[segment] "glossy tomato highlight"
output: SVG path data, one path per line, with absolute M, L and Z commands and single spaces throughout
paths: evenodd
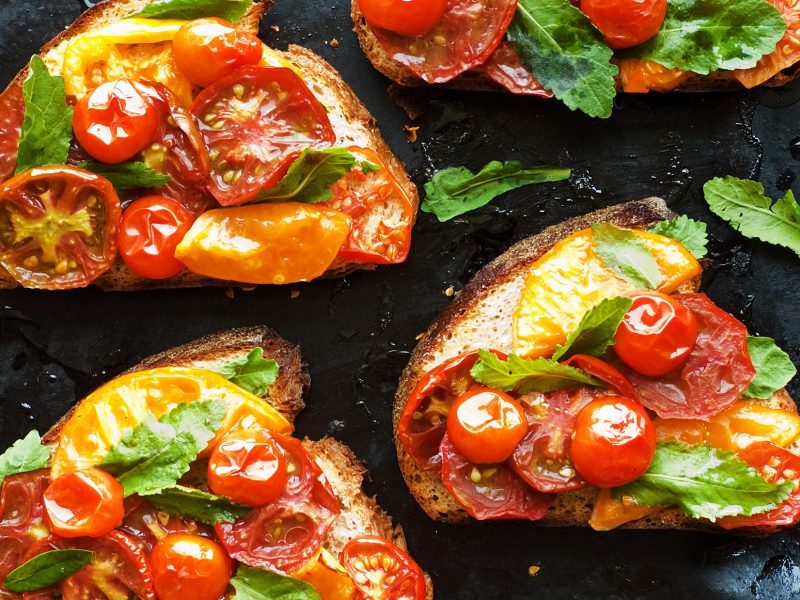
M 628 48 L 639 45 L 656 35 L 660 29 L 665 19 L 667 8 L 667 0 L 580 0 L 580 10 L 586 14 L 592 22 L 603 34 L 609 46 L 614 49 Z

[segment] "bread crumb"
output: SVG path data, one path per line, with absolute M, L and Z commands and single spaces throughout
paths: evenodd
M 454 296 L 455 291 L 454 286 L 451 285 L 443 292 L 445 296 L 450 297 Z
M 257 286 L 253 285 L 254 286 L 244 286 L 240 288 L 242 291 L 247 292 L 251 292 L 255 290 Z
M 280 26 L 276 24 L 272 24 L 271 27 L 272 31 L 277 32 L 275 33 L 280 32 Z
M 414 126 L 404 125 L 403 128 L 406 134 L 408 143 L 415 143 L 418 138 L 418 132 L 420 128 L 419 126 Z
M 419 333 L 415 338 L 415 340 L 419 340 L 425 335 L 424 332 L 423 333 Z
M 229 299 L 234 299 L 235 293 L 234 289 L 229 287 L 229 288 L 226 289 L 225 294 Z
M 332 48 L 338 48 L 339 46 L 339 41 L 337 38 L 333 38 L 329 43 Z
M 536 565 L 531 565 L 528 570 L 528 574 L 532 577 L 537 575 L 541 568 L 540 566 Z
M 297 298 L 300 294 L 300 290 L 298 289 L 292 289 L 290 292 L 290 298 L 293 299 Z

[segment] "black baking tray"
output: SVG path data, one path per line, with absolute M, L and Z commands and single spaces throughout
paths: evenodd
M 564 165 L 574 169 L 570 182 L 529 187 L 507 194 L 494 204 L 444 224 L 421 212 L 407 264 L 309 284 L 234 291 L 232 298 L 223 288 L 108 294 L 92 289 L 61 293 L 0 291 L 0 448 L 34 427 L 44 432 L 80 397 L 146 356 L 209 333 L 239 326 L 267 323 L 302 348 L 313 379 L 307 407 L 298 420 L 298 433 L 315 438 L 330 434 L 351 445 L 372 473 L 366 489 L 404 526 L 413 555 L 433 577 L 437 599 L 496 599 L 791 598 L 800 596 L 800 535 L 793 529 L 767 538 L 664 531 L 617 531 L 600 534 L 587 529 L 545 528 L 525 523 L 495 523 L 449 526 L 429 520 L 408 493 L 397 466 L 391 436 L 390 410 L 397 380 L 418 335 L 449 302 L 445 289 L 459 289 L 480 268 L 515 241 L 569 217 L 626 200 L 658 194 L 674 209 L 710 223 L 712 265 L 704 277 L 705 289 L 716 302 L 742 320 L 752 332 L 772 336 L 800 365 L 800 259 L 788 251 L 743 239 L 708 212 L 701 195 L 702 183 L 716 175 L 756 176 L 774 196 L 793 186 L 800 165 L 792 156 L 792 143 L 800 131 L 800 86 L 731 94 L 620 97 L 611 120 L 591 120 L 553 101 L 468 93 L 414 94 L 411 103 L 425 112 L 414 121 L 386 94 L 389 82 L 370 67 L 351 30 L 348 0 L 279 0 L 262 27 L 262 38 L 278 47 L 298 42 L 319 52 L 338 68 L 378 120 L 385 137 L 420 186 L 438 168 L 462 164 L 477 169 L 492 158 Z M 0 83 L 5 84 L 38 48 L 87 8 L 80 0 L 0 0 Z M 420 125 L 419 140 L 410 145 L 402 129 L 405 124 Z M 799 382 L 789 388 L 800 399 Z

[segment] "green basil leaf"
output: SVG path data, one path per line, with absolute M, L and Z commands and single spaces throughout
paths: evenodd
M 234 577 L 229 582 L 234 588 L 235 594 L 232 600 L 320 600 L 320 596 L 310 584 L 290 577 L 273 572 L 250 567 L 240 564 Z
M 156 171 L 143 162 L 134 161 L 113 165 L 109 165 L 93 161 L 85 161 L 78 164 L 78 167 L 89 171 L 108 179 L 117 191 L 142 188 L 151 188 L 156 189 L 162 187 L 171 181 L 171 177 Z
M 750 336 L 746 339 L 750 356 L 756 371 L 756 376 L 750 383 L 742 396 L 750 398 L 768 399 L 777 391 L 785 387 L 798 371 L 787 354 L 777 346 L 772 338 L 766 337 L 756 337 Z
M 253 4 L 253 0 L 155 0 L 141 10 L 130 15 L 128 17 L 140 17 L 189 20 L 206 17 L 218 17 L 233 23 L 238 23 L 242 17 L 246 14 Z
M 275 187 L 261 191 L 253 202 L 284 202 L 290 200 L 309 203 L 317 203 L 329 200 L 332 196 L 331 186 L 353 170 L 357 164 L 356 157 L 345 148 L 330 148 L 323 150 L 310 149 L 306 148 L 292 164 L 284 177 Z
M 657 445 L 653 460 L 647 472 L 632 482 L 611 491 L 615 499 L 626 495 L 638 504 L 648 506 L 678 506 L 690 517 L 714 520 L 728 516 L 760 514 L 776 507 L 788 497 L 793 490 L 793 484 L 789 481 L 774 485 L 763 479 L 756 470 L 730 452 L 719 450 L 707 445 L 689 446 L 675 442 L 662 442 Z
M 5 588 L 11 592 L 18 593 L 36 591 L 57 583 L 81 569 L 91 561 L 93 555 L 91 551 L 79 549 L 66 549 L 49 551 L 38 555 L 27 561 L 9 573 L 4 582 Z
M 425 212 L 434 213 L 441 223 L 460 215 L 484 206 L 503 193 L 527 185 L 565 180 L 570 176 L 570 169 L 546 166 L 523 169 L 519 161 L 492 161 L 486 165 L 476 174 L 464 167 L 454 167 L 438 171 L 429 182 L 425 184 L 426 197 L 420 208 Z
M 22 86 L 25 109 L 18 150 L 16 170 L 17 174 L 35 167 L 49 165 L 62 164 L 66 162 L 72 138 L 72 127 L 73 109 L 67 104 L 64 78 L 59 76 L 51 76 L 43 60 L 35 55 L 30 61 L 28 74 Z
M 703 258 L 707 253 L 707 227 L 706 223 L 692 219 L 685 215 L 681 215 L 673 219 L 662 221 L 651 227 L 649 231 L 674 239 L 682 243 L 693 255 L 697 259 Z
M 710 180 L 703 187 L 705 199 L 712 211 L 746 237 L 785 247 L 800 255 L 800 208 L 790 189 L 782 198 L 774 202 L 765 195 L 764 187 L 759 182 L 727 176 Z
M 576 354 L 587 354 L 601 358 L 614 342 L 614 337 L 623 318 L 632 304 L 632 300 L 623 296 L 604 300 L 585 313 L 576 329 L 569 333 L 564 344 L 557 347 L 552 357 L 553 360 L 564 360 Z
M 47 467 L 51 453 L 50 448 L 42 445 L 40 435 L 35 431 L 31 431 L 23 438 L 13 443 L 0 457 L 0 487 L 5 477 L 10 475 L 38 470 Z
M 232 522 L 249 513 L 252 509 L 246 506 L 234 503 L 227 499 L 198 489 L 177 485 L 162 490 L 157 494 L 148 496 L 148 500 L 159 510 L 183 518 L 189 518 L 210 525 L 214 525 L 220 522 Z
M 544 358 L 532 359 L 524 359 L 512 353 L 505 362 L 490 351 L 479 350 L 479 359 L 473 366 L 470 372 L 474 379 L 480 383 L 504 391 L 516 391 L 523 394 L 535 391 L 544 393 L 557 390 L 586 386 L 595 386 L 600 385 L 598 381 L 577 368 L 560 364 L 556 361 Z
M 608 118 L 611 114 L 616 91 L 614 79 L 618 72 L 617 67 L 611 63 L 612 51 L 606 44 L 601 33 L 594 27 L 586 16 L 568 0 L 519 0 L 515 17 L 507 32 L 507 37 L 517 50 L 523 63 L 530 69 L 540 83 L 573 110 L 580 110 L 590 116 Z
M 256 347 L 244 357 L 232 361 L 222 367 L 218 372 L 224 377 L 240 387 L 258 396 L 262 396 L 276 380 L 279 373 L 279 363 L 273 359 L 264 359 L 262 347 Z
M 609 269 L 620 277 L 641 288 L 655 289 L 662 283 L 663 278 L 655 258 L 645 245 L 629 230 L 620 228 L 607 223 L 592 224 L 595 251 Z

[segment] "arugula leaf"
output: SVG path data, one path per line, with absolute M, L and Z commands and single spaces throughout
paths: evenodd
M 673 219 L 662 221 L 658 223 L 649 229 L 650 232 L 659 234 L 676 240 L 682 243 L 693 255 L 697 259 L 703 258 L 707 253 L 707 227 L 706 223 L 692 219 L 685 215 L 681 215 Z
M 51 76 L 43 60 L 35 55 L 30 61 L 28 74 L 22 86 L 25 109 L 18 150 L 16 169 L 17 174 L 34 167 L 47 165 L 62 164 L 66 162 L 72 138 L 72 127 L 73 109 L 67 104 L 64 79 L 60 76 Z
M 782 198 L 774 202 L 765 195 L 764 187 L 759 182 L 727 176 L 723 178 L 715 178 L 705 183 L 703 188 L 706 201 L 713 212 L 746 237 L 785 247 L 800 255 L 800 208 L 790 189 Z
M 85 161 L 78 164 L 78 167 L 89 171 L 108 179 L 117 191 L 141 188 L 160 188 L 167 184 L 172 178 L 168 175 L 162 174 L 149 167 L 146 163 L 139 161 L 132 161 L 114 165 L 109 165 L 93 161 Z
M 764 0 L 669 0 L 665 20 L 659 32 L 654 37 L 629 53 L 637 58 L 656 62 L 669 68 L 695 72 L 704 75 L 717 70 L 747 69 L 753 67 L 761 57 L 772 52 L 786 31 L 786 24 L 779 10 Z
M 222 367 L 218 372 L 224 377 L 240 387 L 258 396 L 263 395 L 276 380 L 279 372 L 279 363 L 273 359 L 264 359 L 262 347 L 255 347 L 246 356 L 232 361 Z
M 614 343 L 614 336 L 623 318 L 632 304 L 632 299 L 623 297 L 617 297 L 602 301 L 584 314 L 577 328 L 568 335 L 564 344 L 557 346 L 552 358 L 554 360 L 563 360 L 575 354 L 587 354 L 599 357 L 603 356 L 608 348 Z
M 476 174 L 464 167 L 452 167 L 436 172 L 431 181 L 425 184 L 426 197 L 420 208 L 425 212 L 434 213 L 441 223 L 447 221 L 457 216 L 484 206 L 503 193 L 527 185 L 564 180 L 570 176 L 570 169 L 546 166 L 523 169 L 519 161 L 491 161 Z
M 473 366 L 470 372 L 475 380 L 488 386 L 505 391 L 516 391 L 523 394 L 535 391 L 544 393 L 557 390 L 586 386 L 596 386 L 600 383 L 579 369 L 570 366 L 562 365 L 555 361 L 546 358 L 526 359 L 513 354 L 509 355 L 507 361 L 504 361 L 491 352 L 479 349 L 479 359 Z
M 8 574 L 3 584 L 8 591 L 16 593 L 23 593 L 43 589 L 60 581 L 78 571 L 91 561 L 93 555 L 91 551 L 80 549 L 63 549 L 50 551 L 39 554 L 19 566 Z
M 126 497 L 133 494 L 148 495 L 175 486 L 180 477 L 188 471 L 191 463 L 213 438 L 227 411 L 227 405 L 221 400 L 200 400 L 185 404 L 181 404 L 157 420 L 152 415 L 125 433 L 119 443 L 111 449 L 100 465 L 105 469 L 115 474 L 123 489 Z
M 264 202 L 269 201 L 282 202 L 292 200 L 300 202 L 315 203 L 326 201 L 332 197 L 330 186 L 354 169 L 357 163 L 356 157 L 345 148 L 330 148 L 323 150 L 306 148 L 292 164 L 286 174 L 276 186 L 260 192 L 252 202 Z
M 611 114 L 616 91 L 614 78 L 618 72 L 617 67 L 611 63 L 612 51 L 605 43 L 602 35 L 591 23 L 589 19 L 568 0 L 519 0 L 515 16 L 507 32 L 507 37 L 516 48 L 522 61 L 532 72 L 541 84 L 573 110 L 580 110 L 592 117 L 608 118 Z
M 663 278 L 655 258 L 645 245 L 629 230 L 623 229 L 607 223 L 592 224 L 595 251 L 609 269 L 622 278 L 641 288 L 655 289 L 662 283 Z
M 148 500 L 159 510 L 178 517 L 187 518 L 210 525 L 214 525 L 220 522 L 232 522 L 250 512 L 252 508 L 234 503 L 225 498 L 194 488 L 177 485 L 176 486 L 162 490 L 157 494 L 148 496 Z
M 767 399 L 778 390 L 786 386 L 796 374 L 797 370 L 787 353 L 778 347 L 772 338 L 766 337 L 756 337 L 750 336 L 746 339 L 750 356 L 756 371 L 756 377 L 752 380 L 743 394 L 744 397 L 763 399 Z
M 290 577 L 273 572 L 250 567 L 240 563 L 235 576 L 229 581 L 236 591 L 232 600 L 320 600 L 320 596 L 310 584 Z
M 49 448 L 42 445 L 40 436 L 37 431 L 31 431 L 23 438 L 13 443 L 0 457 L 0 487 L 5 477 L 10 475 L 32 471 L 47 467 L 51 452 Z
M 142 17 L 166 19 L 174 19 L 191 20 L 206 17 L 218 17 L 236 24 L 247 12 L 253 4 L 253 0 L 155 0 L 136 13 L 131 14 L 126 18 L 135 17 Z
M 773 509 L 789 496 L 794 489 L 790 480 L 774 486 L 759 476 L 758 472 L 733 454 L 704 445 L 689 446 L 675 442 L 658 443 L 653 460 L 647 472 L 632 482 L 611 491 L 615 498 L 629 496 L 638 504 L 649 506 L 666 506 L 677 505 L 690 517 L 713 520 L 727 516 L 758 514 Z

